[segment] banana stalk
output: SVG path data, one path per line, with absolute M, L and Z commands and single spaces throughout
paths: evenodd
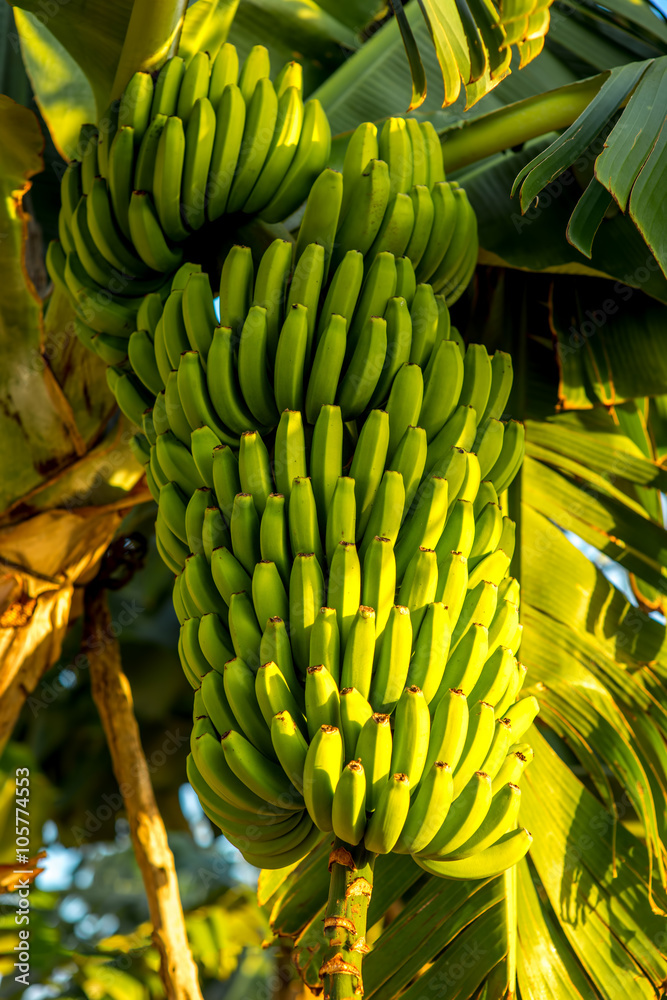
M 347 845 L 336 837 L 330 857 L 330 888 L 324 923 L 324 934 L 328 945 L 319 973 L 324 989 L 324 995 L 332 1000 L 355 1000 L 363 994 L 362 963 L 363 954 L 368 950 L 365 941 L 368 908 L 373 888 L 373 874 L 376 855 L 368 852 L 362 843 L 357 846 Z

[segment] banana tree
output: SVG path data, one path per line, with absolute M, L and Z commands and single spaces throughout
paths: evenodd
M 508 351 L 514 360 L 515 386 L 504 412 L 526 424 L 526 461 L 509 494 L 509 511 L 519 530 L 511 573 L 521 582 L 525 692 L 541 702 L 539 722 L 528 735 L 536 755 L 523 780 L 521 822 L 534 834 L 530 855 L 506 874 L 468 882 L 436 879 L 406 856 L 390 854 L 378 858 L 367 921 L 364 990 L 370 996 L 422 995 L 426 989 L 462 997 L 653 996 L 665 978 L 665 886 L 664 618 L 665 537 L 662 512 L 665 368 L 659 347 L 667 262 L 661 224 L 664 99 L 660 86 L 667 31 L 649 5 L 569 3 L 536 11 L 515 5 L 391 3 L 393 17 L 377 3 L 281 5 L 257 0 L 216 4 L 198 0 L 185 14 L 181 4 L 156 12 L 141 3 L 116 6 L 111 24 L 106 8 L 72 3 L 49 14 L 36 5 L 16 5 L 16 35 L 40 113 L 57 151 L 74 154 L 82 121 L 98 121 L 137 69 L 154 70 L 175 50 L 188 62 L 199 50 L 216 54 L 227 40 L 244 56 L 256 45 L 265 45 L 276 67 L 299 54 L 305 92 L 320 101 L 334 133 L 328 165 L 342 168 L 350 134 L 360 123 L 402 114 L 436 126 L 449 176 L 464 189 L 477 215 L 480 249 L 474 282 L 451 311 L 464 342 Z M 261 874 L 259 895 L 276 935 L 294 942 L 294 960 L 306 983 L 317 991 L 328 960 L 321 919 L 329 916 L 328 842 L 294 865 Z M 573 543 L 575 535 L 626 570 L 630 584 L 623 594 Z M 54 290 L 47 315 L 58 332 L 71 316 L 65 292 Z M 296 216 L 285 230 L 247 232 L 258 249 L 300 225 Z M 56 59 L 68 91 L 52 86 Z M 21 499 L 34 487 L 21 481 L 10 499 Z M 22 161 L 19 178 L 38 168 L 32 161 Z M 67 453 L 56 461 L 59 471 L 71 465 Z M 8 260 L 17 268 L 19 238 Z

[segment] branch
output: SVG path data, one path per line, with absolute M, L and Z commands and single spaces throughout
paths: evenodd
M 112 99 L 120 97 L 131 76 L 138 70 L 152 71 L 160 67 L 168 58 L 176 53 L 182 25 L 189 0 L 134 0 L 132 11 L 117 68 L 111 95 Z
M 202 1000 L 196 968 L 189 948 L 172 852 L 168 846 L 166 830 L 156 803 L 134 713 L 129 682 L 122 668 L 118 643 L 113 634 L 105 590 L 93 585 L 86 589 L 83 639 L 89 661 L 92 693 L 103 724 L 116 778 L 125 804 L 136 857 L 144 882 L 153 929 L 153 939 L 160 956 L 160 974 L 168 1000 Z M 104 643 L 88 640 L 100 633 L 106 637 Z

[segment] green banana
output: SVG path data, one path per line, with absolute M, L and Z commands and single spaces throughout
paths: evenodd
M 162 66 L 155 83 L 153 101 L 151 109 L 151 118 L 158 114 L 173 116 L 176 112 L 179 92 L 185 71 L 185 63 L 183 59 L 177 56 L 167 60 Z
M 420 856 L 429 859 L 439 859 L 455 854 L 456 850 L 468 841 L 479 828 L 484 821 L 492 802 L 492 783 L 487 775 L 479 771 L 474 773 L 457 799 L 456 794 L 441 828 L 427 846 L 420 852 Z
M 453 783 L 450 765 L 442 761 L 435 761 L 426 773 L 410 805 L 408 815 L 395 848 L 400 853 L 416 854 L 424 849 L 430 842 L 443 824 L 451 805 L 453 793 Z
M 290 609 L 290 633 L 293 656 L 299 670 L 303 676 L 308 668 L 309 658 L 310 634 L 319 609 L 324 605 L 324 581 L 320 565 L 315 555 L 311 553 L 297 553 L 293 561 L 289 587 Z
M 353 420 L 360 416 L 369 404 L 381 373 L 387 350 L 387 323 L 382 317 L 370 317 L 362 330 L 346 371 L 339 384 L 336 402 L 340 406 L 344 421 Z
M 222 749 L 231 770 L 252 792 L 260 798 L 282 809 L 293 810 L 302 809 L 304 802 L 280 767 L 267 758 L 250 742 L 238 732 L 231 730 L 221 735 Z
M 465 744 L 458 764 L 454 770 L 454 801 L 461 794 L 473 775 L 483 764 L 491 747 L 495 731 L 495 721 L 493 707 L 481 701 L 475 707 L 469 707 L 469 721 Z
M 276 663 L 272 660 L 260 665 L 255 676 L 255 692 L 258 704 L 267 726 L 271 729 L 274 717 L 280 713 L 287 712 L 290 717 L 301 731 L 303 737 L 307 736 L 307 730 L 300 710 L 282 672 Z
M 288 711 L 282 710 L 273 716 L 270 725 L 272 743 L 275 754 L 285 773 L 299 794 L 303 794 L 303 777 L 308 746 L 307 742 L 295 720 Z
M 360 605 L 351 623 L 344 647 L 344 652 L 341 671 L 341 687 L 355 687 L 365 699 L 369 697 L 375 648 L 375 612 L 373 608 Z
M 279 617 L 284 620 L 288 617 L 289 611 L 288 596 L 274 562 L 263 560 L 255 565 L 252 577 L 252 598 L 257 619 L 261 626 L 270 618 Z
M 261 516 L 260 529 L 260 548 L 262 559 L 270 560 L 276 565 L 284 586 L 288 587 L 291 568 L 291 560 L 285 504 L 285 497 L 281 494 L 270 493 L 266 500 L 265 508 Z
M 304 400 L 304 372 L 308 351 L 308 308 L 304 305 L 294 302 L 289 308 L 279 336 L 275 358 L 273 387 L 276 407 L 281 413 L 285 410 L 302 410 Z
M 320 523 L 326 524 L 329 508 L 338 479 L 342 476 L 342 459 L 344 431 L 340 408 L 323 404 L 313 430 L 310 454 L 310 474 Z
M 246 591 L 231 594 L 229 605 L 229 630 L 236 655 L 247 662 L 250 667 L 254 669 L 258 666 L 262 632 L 257 621 L 251 599 Z
M 407 775 L 411 788 L 416 788 L 421 778 L 429 748 L 430 718 L 428 704 L 421 689 L 412 684 L 404 690 L 396 706 L 391 767 L 392 772 L 400 771 Z
M 241 391 L 247 407 L 260 425 L 275 426 L 278 422 L 279 416 L 268 373 L 268 331 L 267 310 L 260 306 L 251 306 L 243 325 L 238 347 L 238 377 Z
M 281 415 L 275 437 L 274 452 L 274 478 L 279 492 L 289 500 L 291 493 L 293 480 L 298 477 L 307 477 L 304 428 L 301 413 L 297 410 L 285 410 Z
M 397 842 L 408 815 L 410 804 L 410 782 L 408 776 L 402 773 L 394 773 L 385 784 L 378 798 L 377 803 L 367 825 L 364 837 L 366 849 L 376 854 L 387 854 L 392 850 Z
M 234 656 L 232 644 L 228 633 L 217 614 L 208 614 L 201 617 L 199 621 L 198 642 L 205 657 L 213 669 L 222 675 L 224 668 L 224 664 Z
M 310 478 L 304 477 L 297 477 L 293 480 L 289 506 L 289 527 L 291 550 L 296 553 L 303 552 L 313 552 L 321 565 L 324 565 L 324 552 L 321 541 L 314 495 Z
M 389 442 L 389 416 L 385 410 L 372 410 L 368 416 L 359 435 L 350 470 L 350 476 L 355 480 L 356 520 L 357 539 L 361 540 L 370 517 L 374 500 L 382 479 Z
M 366 826 L 366 781 L 365 774 L 362 764 L 356 760 L 352 760 L 344 767 L 334 793 L 332 809 L 332 825 L 335 835 L 347 844 L 355 845 L 360 843 L 363 837 Z
M 309 739 L 313 740 L 317 732 L 321 726 L 333 726 L 341 730 L 340 699 L 338 687 L 332 675 L 324 665 L 319 664 L 307 667 L 305 686 L 305 705 Z
M 389 777 L 392 752 L 392 737 L 389 715 L 375 713 L 367 719 L 359 733 L 354 753 L 363 765 L 366 777 L 367 810 L 371 812 L 375 809 Z
M 132 241 L 141 259 L 148 267 L 161 272 L 173 271 L 182 261 L 182 250 L 178 248 L 172 250 L 167 243 L 150 194 L 144 191 L 134 191 L 131 196 L 128 213 L 128 222 Z
M 448 655 L 451 636 L 451 625 L 448 611 L 442 603 L 434 602 L 428 606 L 416 639 L 414 655 L 409 667 L 408 683 L 422 689 L 426 701 L 429 705 L 439 691 Z
M 228 704 L 244 736 L 263 754 L 268 758 L 272 757 L 273 749 L 268 728 L 258 702 L 255 690 L 255 676 L 251 668 L 238 656 L 225 662 L 223 671 L 224 689 Z
M 395 558 L 391 540 L 387 537 L 375 536 L 366 550 L 363 563 L 361 604 L 374 608 L 376 616 L 375 627 L 376 643 L 380 640 L 390 615 L 395 596 L 397 571 Z
M 343 747 L 341 733 L 335 726 L 323 725 L 316 733 L 307 751 L 303 775 L 303 796 L 309 815 L 318 828 L 326 832 L 333 829 L 332 811 L 334 796 L 343 765 Z
M 373 713 L 370 703 L 355 688 L 350 687 L 340 690 L 340 715 L 346 762 L 355 756 L 356 748 L 360 732 Z
M 495 844 L 483 851 L 461 860 L 433 861 L 416 858 L 418 864 L 429 873 L 452 879 L 486 879 L 500 875 L 523 859 L 531 847 L 532 837 L 528 830 L 524 828 L 511 831 L 499 839 Z
M 412 624 L 409 609 L 398 604 L 390 609 L 389 616 L 380 641 L 371 683 L 370 701 L 377 712 L 391 712 L 398 702 L 406 683 L 409 671 L 413 637 Z
M 262 256 L 257 272 L 252 300 L 252 304 L 266 309 L 267 333 L 267 352 L 270 363 L 274 362 L 280 332 L 285 316 L 285 307 L 287 283 L 292 266 L 292 257 L 293 243 L 282 239 L 275 239 Z
M 310 633 L 309 656 L 309 666 L 321 665 L 326 667 L 338 686 L 340 675 L 340 638 L 336 610 L 326 607 L 321 607 L 317 613 Z
M 216 130 L 216 113 L 208 97 L 202 95 L 196 99 L 188 119 L 185 136 L 185 152 L 183 166 L 181 196 L 181 213 L 186 226 L 195 231 L 205 224 L 206 193 Z M 190 72 L 192 63 L 186 74 Z
M 247 213 L 257 213 L 268 204 L 287 172 L 296 154 L 303 123 L 304 109 L 300 90 L 295 87 L 289 87 L 280 95 L 276 94 L 278 100 L 276 122 L 266 158 L 258 177 L 242 209 Z
M 270 73 L 270 59 L 268 49 L 261 45 L 255 45 L 251 49 L 241 68 L 238 81 L 246 104 L 250 101 L 260 80 L 268 78 Z
M 298 262 L 309 243 L 320 243 L 324 249 L 323 281 L 326 282 L 339 219 L 343 194 L 343 175 L 339 172 L 327 167 L 314 182 L 309 193 L 300 227 L 295 250 L 295 261 Z
M 231 188 L 235 175 L 245 131 L 247 107 L 237 83 L 231 82 L 224 87 L 216 109 L 216 124 L 206 192 L 206 215 L 209 221 L 214 221 L 225 213 Z
M 235 173 L 225 209 L 228 214 L 243 209 L 268 157 L 278 114 L 278 99 L 272 84 L 268 77 L 264 76 L 257 80 L 251 97 L 247 97 L 244 93 L 242 70 L 239 86 L 247 105 L 247 112 L 243 137 Z
M 313 98 L 306 103 L 299 142 L 296 153 L 276 192 L 267 206 L 261 210 L 260 216 L 266 223 L 274 223 L 289 216 L 305 198 L 316 178 L 328 163 L 331 146 L 331 130 L 326 116 L 319 101 Z
M 327 605 L 336 611 L 341 640 L 341 648 L 344 652 L 352 624 L 360 605 L 361 591 L 361 575 L 360 564 L 356 546 L 348 542 L 339 542 L 330 563 L 327 591 Z M 324 605 L 324 601 L 320 601 L 318 607 Z

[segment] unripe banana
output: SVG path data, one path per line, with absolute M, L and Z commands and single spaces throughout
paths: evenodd
M 271 739 L 275 754 L 285 773 L 299 793 L 303 795 L 303 776 L 308 745 L 304 737 L 294 719 L 288 711 L 283 710 L 275 715 L 271 721 Z
M 364 558 L 362 578 L 362 603 L 375 609 L 375 631 L 376 643 L 380 640 L 388 620 L 395 599 L 397 571 L 393 548 L 389 538 L 376 535 L 366 550 Z
M 212 470 L 213 486 L 220 508 L 228 520 L 231 515 L 235 496 L 242 492 L 239 475 L 238 461 L 232 450 L 228 445 L 223 444 L 213 449 L 212 455 Z
M 387 458 L 390 463 L 402 438 L 408 427 L 416 425 L 422 405 L 423 391 L 423 376 L 421 368 L 416 364 L 407 363 L 403 365 L 396 375 L 385 408 L 389 416 L 389 440 Z
M 254 288 L 252 304 L 266 309 L 267 331 L 267 353 L 272 364 L 274 360 L 280 332 L 285 316 L 286 293 L 288 277 L 291 270 L 293 244 L 287 240 L 275 239 L 263 254 L 258 267 Z
M 258 702 L 255 690 L 255 676 L 251 668 L 239 657 L 231 659 L 224 664 L 224 689 L 229 707 L 238 721 L 238 725 L 247 739 L 252 742 L 259 751 L 268 757 L 272 757 L 273 749 L 268 728 Z
M 304 432 L 301 414 L 298 410 L 286 410 L 282 413 L 276 432 L 274 451 L 274 475 L 278 491 L 289 500 L 292 488 L 292 483 L 295 478 L 307 476 Z
M 260 665 L 255 676 L 255 692 L 258 705 L 267 726 L 271 730 L 273 719 L 278 713 L 287 712 L 292 720 L 296 723 L 305 738 L 307 731 L 301 712 L 282 672 L 275 662 L 271 661 Z
M 473 775 L 482 765 L 491 747 L 495 730 L 495 723 L 493 707 L 481 701 L 475 706 L 469 706 L 469 721 L 465 744 L 458 764 L 454 771 L 454 800 L 456 800 L 471 779 Z
M 411 803 L 407 819 L 395 848 L 402 853 L 418 853 L 427 846 L 441 827 L 448 813 L 453 794 L 453 779 L 450 765 L 441 761 L 435 761 L 426 773 Z
M 326 607 L 321 607 L 316 616 L 310 633 L 309 662 L 310 666 L 324 665 L 332 676 L 336 684 L 339 685 L 340 669 L 340 638 L 336 610 Z
M 261 559 L 260 544 L 259 518 L 251 494 L 239 493 L 234 500 L 232 511 L 229 521 L 232 544 L 234 555 L 249 574 L 252 574 L 255 566 Z
M 267 758 L 239 733 L 232 730 L 221 735 L 222 750 L 231 770 L 255 795 L 282 809 L 295 810 L 303 808 L 303 799 L 296 791 L 280 767 Z
M 340 692 L 340 714 L 345 752 L 345 759 L 348 761 L 354 757 L 360 732 L 373 713 L 370 703 L 354 688 L 343 688 Z
M 413 642 L 417 635 L 428 605 L 435 601 L 438 578 L 438 570 L 435 550 L 420 547 L 416 552 L 408 565 L 399 591 L 399 595 L 402 602 L 409 610 L 411 618 L 413 631 Z
M 397 471 L 389 470 L 384 473 L 374 501 L 360 548 L 360 556 L 365 559 L 371 545 L 376 537 L 387 538 L 393 548 L 398 536 L 406 503 L 406 495 L 402 473 Z
M 262 629 L 269 618 L 279 617 L 285 620 L 289 613 L 289 603 L 287 594 L 275 564 L 270 561 L 263 560 L 256 563 L 252 578 L 252 598 L 256 616 Z
M 378 854 L 387 854 L 393 849 L 398 840 L 408 814 L 410 803 L 410 781 L 406 774 L 394 773 L 385 784 L 378 798 L 376 806 L 367 825 L 364 837 L 364 843 L 368 851 Z
M 373 410 L 368 416 L 360 433 L 355 450 L 349 475 L 355 480 L 355 489 L 357 524 L 357 540 L 362 538 L 371 514 L 373 503 L 383 475 L 389 440 L 389 418 L 387 412 L 380 410 Z
M 228 528 L 223 519 L 221 513 L 217 507 L 209 507 L 204 511 L 204 516 L 202 530 L 202 543 L 205 556 L 210 567 L 213 551 L 218 548 L 225 546 L 231 546 L 231 539 Z
M 260 425 L 275 426 L 279 418 L 268 373 L 268 326 L 266 309 L 260 306 L 251 306 L 242 328 L 238 349 L 238 376 L 245 403 Z
M 376 653 L 375 664 L 371 684 L 370 701 L 377 712 L 391 712 L 397 703 L 405 686 L 409 670 L 413 636 L 412 624 L 409 609 L 398 605 L 392 607 Z
M 308 477 L 297 477 L 293 480 L 289 506 L 289 527 L 291 548 L 293 552 L 313 552 L 320 565 L 324 565 L 324 552 L 321 541 L 315 501 L 311 481 Z
M 451 636 L 451 624 L 447 610 L 442 603 L 434 602 L 428 606 L 416 639 L 414 656 L 411 662 L 408 677 L 409 684 L 418 686 L 422 690 L 427 704 L 431 702 L 439 690 L 446 664 Z
M 445 669 L 442 684 L 448 688 L 461 688 L 467 696 L 476 685 L 483 669 L 488 653 L 488 629 L 480 623 L 474 622 L 457 645 L 450 653 Z
M 401 580 L 416 549 L 422 547 L 435 550 L 438 556 L 437 548 L 447 516 L 448 502 L 448 484 L 445 478 L 433 476 L 424 481 L 417 495 L 409 520 L 404 523 L 395 548 L 397 577 Z
M 310 472 L 318 513 L 318 518 L 321 524 L 326 524 L 329 508 L 338 479 L 342 476 L 343 426 L 340 408 L 333 406 L 323 405 L 320 410 L 313 432 L 310 455 Z
M 276 566 L 280 574 L 283 584 L 287 589 L 291 570 L 291 559 L 285 503 L 285 497 L 281 494 L 270 493 L 267 498 L 260 525 L 260 547 L 262 558 L 272 561 Z
M 391 460 L 390 469 L 400 473 L 403 481 L 405 500 L 401 519 L 404 518 L 411 505 L 420 483 L 424 470 L 427 457 L 427 442 L 425 430 L 419 427 L 408 427 Z M 432 474 L 442 474 L 437 471 Z
M 296 665 L 303 676 L 307 672 L 309 660 L 310 633 L 319 610 L 324 604 L 324 582 L 321 568 L 314 553 L 297 553 L 293 561 L 289 588 L 290 610 L 290 633 L 292 649 Z
M 326 832 L 333 829 L 332 811 L 334 795 L 340 776 L 343 765 L 343 746 L 340 732 L 336 727 L 325 725 L 317 731 L 308 749 L 304 766 L 303 795 L 308 813 L 318 828 Z
M 396 707 L 393 745 L 391 767 L 392 772 L 399 770 L 407 775 L 411 788 L 416 788 L 421 778 L 429 748 L 430 718 L 427 702 L 421 689 L 413 685 L 404 689 Z
M 335 680 L 327 668 L 321 664 L 309 666 L 306 673 L 305 692 L 305 704 L 309 738 L 312 740 L 321 726 L 328 725 L 341 729 L 340 704 L 339 690 Z
M 302 709 L 304 704 L 303 687 L 298 680 L 294 668 L 292 654 L 289 637 L 285 623 L 282 619 L 273 618 L 268 620 L 260 643 L 260 662 L 276 662 L 287 683 L 290 690 Z
M 198 642 L 206 659 L 214 670 L 222 675 L 224 671 L 224 664 L 234 656 L 232 643 L 228 632 L 216 614 L 203 615 L 199 621 Z
M 482 772 L 476 772 L 471 777 L 463 792 L 452 803 L 442 826 L 431 842 L 420 853 L 422 857 L 439 859 L 454 854 L 457 849 L 467 842 L 482 824 L 489 810 L 492 799 L 492 785 L 489 777 Z
M 365 698 L 369 697 L 375 647 L 375 609 L 363 605 L 358 607 L 357 611 L 351 624 L 345 644 L 341 673 L 341 687 L 355 687 Z
M 268 499 L 273 491 L 273 481 L 268 451 L 260 435 L 255 431 L 248 431 L 241 435 L 239 444 L 238 471 L 242 492 L 251 494 L 259 517 L 263 518 Z M 263 554 L 261 558 L 270 558 Z
M 236 655 L 246 661 L 255 670 L 259 663 L 259 650 L 262 633 L 256 618 L 250 596 L 245 591 L 231 594 L 229 606 L 229 630 Z
M 360 731 L 354 753 L 363 765 L 366 776 L 366 786 L 367 808 L 369 812 L 375 809 L 389 777 L 392 752 L 392 739 L 389 715 L 374 713 L 366 722 Z
M 332 809 L 332 824 L 335 835 L 345 843 L 355 845 L 361 842 L 366 826 L 366 779 L 362 763 L 352 759 L 343 770 L 335 790 Z
M 341 542 L 337 546 L 330 564 L 327 592 L 327 605 L 336 610 L 341 640 L 341 649 L 344 651 L 352 624 L 360 605 L 361 593 L 361 575 L 359 558 L 354 543 Z M 325 602 L 320 601 L 319 607 Z

